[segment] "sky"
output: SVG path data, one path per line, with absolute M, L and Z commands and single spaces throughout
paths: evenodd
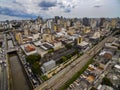
M 71 17 L 75 18 L 74 17 L 82 18 L 83 17 L 120 17 L 120 9 L 119 11 L 120 5 L 120 0 L 0 0 L 0 21 L 5 20 L 22 19 L 24 19 L 37 18 L 35 17 L 40 16 L 44 18 L 50 18 L 56 16 Z

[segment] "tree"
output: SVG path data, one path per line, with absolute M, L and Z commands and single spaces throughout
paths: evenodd
M 48 80 L 48 77 L 45 75 L 41 76 L 41 77 L 44 81 Z
M 64 63 L 67 59 L 65 56 L 62 56 L 62 60 Z
M 102 84 L 104 85 L 113 86 L 113 85 L 110 80 L 109 78 L 104 77 L 102 80 Z
M 65 58 L 69 59 L 73 56 L 70 54 L 69 54 L 65 56 L 67 57 Z
M 118 90 L 120 90 L 120 83 L 118 86 Z
M 120 46 L 118 46 L 118 50 L 120 50 Z
M 39 62 L 41 58 L 42 57 L 38 54 L 33 54 L 26 57 L 27 62 L 31 63 L 29 64 L 34 64 L 35 62 Z
M 64 46 L 68 49 L 71 49 L 72 47 L 72 45 L 71 44 L 67 44 Z
M 54 49 L 50 49 L 49 51 L 48 49 L 48 53 L 50 53 L 54 52 Z
M 38 62 L 34 62 L 36 63 L 32 64 L 32 68 L 31 66 L 33 73 L 40 74 L 40 64 Z
M 98 90 L 94 87 L 93 87 L 89 90 Z
M 41 74 L 40 69 L 40 62 L 41 56 L 38 54 L 34 54 L 30 55 L 26 57 L 26 61 L 30 63 L 32 71 L 33 71 L 33 73 L 37 74 Z
M 77 50 L 76 49 L 74 53 L 76 54 L 79 54 L 79 51 Z

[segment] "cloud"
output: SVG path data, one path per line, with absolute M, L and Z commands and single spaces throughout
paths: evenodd
M 36 15 L 29 14 L 25 13 L 22 11 L 13 10 L 8 8 L 4 8 L 0 7 L 0 14 L 2 15 L 6 15 L 18 17 L 27 18 L 25 17 L 30 18 L 36 18 Z
M 29 17 L 33 18 L 37 16 L 48 17 L 59 15 L 64 15 L 64 13 L 70 13 L 72 9 L 75 9 L 72 7 L 75 7 L 75 0 L 71 0 L 72 1 L 66 0 L 12 0 L 6 1 L 8 0 L 2 0 L 0 4 L 1 8 L 0 9 L 0 14 L 5 15 L 19 17 L 26 18 L 24 17 L 29 18 L 31 18 Z M 74 3 L 72 2 L 74 1 Z
M 12 16 L 6 15 L 0 15 L 0 21 L 11 20 L 20 20 L 24 19 L 24 18 Z
M 69 9 L 65 9 L 64 12 L 66 13 L 70 13 L 72 11 Z
M 22 4 L 16 1 L 13 1 L 11 2 L 17 5 L 22 6 Z
M 55 7 L 57 3 L 55 2 L 43 1 L 39 3 L 39 5 L 42 9 L 43 7 L 43 10 L 47 10 L 51 7 Z
M 70 13 L 72 10 L 73 9 L 77 6 L 76 4 L 76 0 L 70 0 L 72 1 L 64 0 L 60 0 L 62 1 L 58 3 L 58 4 L 60 8 L 61 9 L 62 9 L 64 13 Z
M 19 17 L 26 18 L 33 18 L 37 16 L 40 16 L 46 18 L 57 16 L 74 17 L 78 17 L 87 16 L 85 17 L 94 16 L 107 16 L 115 14 L 113 15 L 116 16 L 120 16 L 120 13 L 118 13 L 118 9 L 115 5 L 111 5 L 108 10 L 108 7 L 106 6 L 109 6 L 107 2 L 109 0 L 0 0 L 0 15 L 5 15 L 9 17 L 16 17 L 21 18 Z M 94 8 L 94 5 L 105 5 L 101 7 L 99 11 Z M 4 18 L 0 16 L 0 20 L 2 18 Z M 120 3 L 118 5 L 120 8 Z M 109 1 L 112 3 L 112 0 Z M 93 13 L 94 12 L 96 13 Z

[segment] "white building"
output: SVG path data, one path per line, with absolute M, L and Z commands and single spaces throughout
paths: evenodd
M 106 85 L 99 85 L 97 88 L 97 90 L 115 90 L 111 87 Z
M 38 40 L 40 36 L 40 33 L 36 33 L 38 34 L 33 34 L 33 40 Z
M 55 61 L 53 60 L 50 61 L 45 63 L 44 63 L 41 68 L 43 72 L 44 73 L 49 71 L 55 67 L 56 65 Z
M 100 38 L 101 34 L 100 36 L 100 32 L 95 32 L 93 36 L 94 37 L 90 37 L 94 39 Z
M 62 47 L 62 42 L 56 42 L 52 44 L 54 45 L 53 46 L 54 50 L 56 50 Z
M 48 20 L 47 23 L 47 28 L 53 29 L 52 28 L 52 20 Z

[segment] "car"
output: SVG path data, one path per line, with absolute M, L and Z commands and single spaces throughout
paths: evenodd
M 32 77 L 32 81 L 35 86 L 35 87 L 39 86 L 39 85 L 38 81 L 33 78 Z
M 5 51 L 3 50 L 2 50 L 3 52 Z
M 0 64 L 2 64 L 2 62 L 4 61 L 0 60 Z
M 28 72 L 31 73 L 32 73 L 32 72 L 31 68 L 28 68 Z
M 5 63 L 6 63 L 6 60 L 2 61 Z
M 4 63 L 4 67 L 8 66 L 6 65 L 8 64 Z
M 28 67 L 25 63 L 24 67 L 27 68 Z
M 0 52 L 1 53 L 2 53 L 2 49 Z

